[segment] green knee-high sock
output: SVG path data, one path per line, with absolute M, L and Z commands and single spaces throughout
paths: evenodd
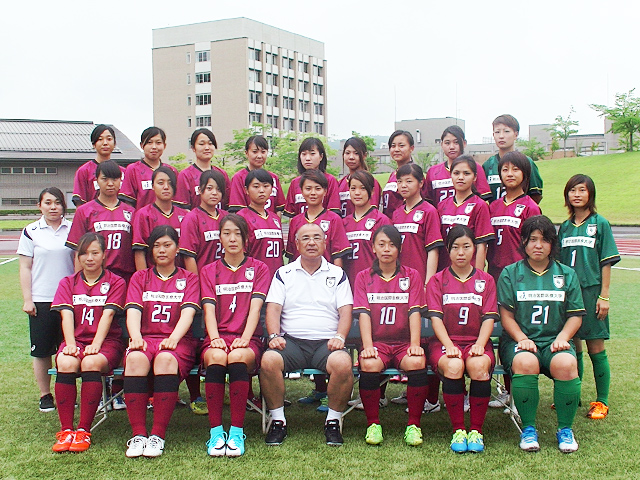
M 566 381 L 554 380 L 554 402 L 556 410 L 559 430 L 566 427 L 571 428 L 577 411 L 581 390 L 581 382 L 579 378 Z
M 598 353 L 589 355 L 592 361 L 596 387 L 597 396 L 596 400 L 601 402 L 608 406 L 608 400 L 610 384 L 611 372 L 606 350 Z
M 512 383 L 511 390 L 514 400 L 514 402 L 522 421 L 523 427 L 531 426 L 535 426 L 536 414 L 539 401 L 538 375 L 532 375 L 514 374 L 512 377 Z
M 583 352 L 581 351 L 577 352 L 576 352 L 578 375 L 581 381 L 583 379 L 584 371 L 584 369 Z

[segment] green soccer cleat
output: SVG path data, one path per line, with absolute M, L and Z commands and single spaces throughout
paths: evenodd
M 422 432 L 420 428 L 414 425 L 408 425 L 405 430 L 404 439 L 405 443 L 410 446 L 417 446 L 423 443 Z
M 479 453 L 484 451 L 483 435 L 476 430 L 472 430 L 468 433 L 467 440 L 467 451 L 475 453 Z
M 451 449 L 456 453 L 464 453 L 468 451 L 468 437 L 466 431 L 459 428 L 453 435 L 450 445 Z
M 365 440 L 367 444 L 374 445 L 380 445 L 383 441 L 382 428 L 380 425 L 373 423 L 367 429 Z

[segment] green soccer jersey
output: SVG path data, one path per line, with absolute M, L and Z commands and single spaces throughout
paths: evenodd
M 525 335 L 536 343 L 539 347 L 543 347 L 553 342 L 569 317 L 585 315 L 583 300 L 578 278 L 574 270 L 556 261 L 551 261 L 547 269 L 542 273 L 538 273 L 531 268 L 526 260 L 521 260 L 504 268 L 498 280 L 498 304 L 514 313 L 515 320 Z M 506 332 L 502 334 L 510 338 Z
M 572 220 L 565 221 L 560 227 L 558 236 L 561 245 L 560 262 L 573 268 L 577 272 L 581 287 L 585 287 L 601 285 L 602 279 L 601 271 L 602 267 L 608 264 L 614 265 L 621 260 L 614 240 L 610 224 L 606 219 L 596 213 L 591 215 L 577 226 Z
M 490 201 L 496 200 L 504 196 L 506 192 L 505 188 L 502 184 L 498 170 L 498 166 L 500 159 L 499 153 L 492 156 L 484 162 L 482 166 L 485 172 L 489 186 L 491 190 L 491 197 Z M 529 183 L 528 195 L 542 195 L 543 186 L 543 182 L 536 164 L 530 157 L 527 157 L 531 165 L 531 177 Z

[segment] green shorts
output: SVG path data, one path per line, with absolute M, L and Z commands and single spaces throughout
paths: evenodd
M 596 312 L 596 305 L 600 291 L 600 286 L 597 285 L 584 288 L 582 288 L 582 292 L 584 304 L 587 314 L 582 317 L 582 324 L 577 333 L 578 338 L 586 340 L 601 339 L 607 340 L 610 338 L 609 321 L 608 315 L 602 320 L 598 320 Z
M 553 357 L 560 353 L 569 353 L 575 357 L 576 357 L 575 347 L 572 340 L 570 341 L 571 349 L 557 352 L 551 352 L 551 343 L 544 346 L 536 344 L 538 348 L 537 352 L 532 352 L 538 359 L 540 367 L 540 372 L 552 379 L 550 372 L 550 364 Z M 515 357 L 519 353 L 526 351 L 517 349 L 517 343 L 510 339 L 508 341 L 501 337 L 499 347 L 499 352 L 502 363 L 505 369 L 512 375 L 511 366 Z

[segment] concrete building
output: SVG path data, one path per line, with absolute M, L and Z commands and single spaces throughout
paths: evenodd
M 71 201 L 75 171 L 84 163 L 95 159 L 95 151 L 90 140 L 90 134 L 96 125 L 89 121 L 65 121 L 0 119 L 0 209 L 9 210 L 32 209 L 36 208 L 39 195 L 44 188 L 54 186 L 59 188 L 65 193 L 68 205 L 74 207 Z M 116 147 L 111 158 L 123 166 L 141 159 L 143 154 L 127 137 L 114 127 L 116 138 Z
M 582 156 L 597 155 L 601 155 L 620 152 L 620 147 L 618 135 L 609 132 L 612 122 L 606 118 L 604 120 L 604 133 L 600 134 L 576 134 L 568 137 L 566 143 L 566 150 Z M 552 126 L 549 124 L 538 124 L 529 126 L 529 138 L 536 138 L 543 146 L 549 152 L 552 141 L 551 135 L 548 129 Z M 564 142 L 559 139 L 560 150 L 564 149 Z
M 324 43 L 246 18 L 235 18 L 153 30 L 153 71 L 154 123 L 165 130 L 168 138 L 165 158 L 180 152 L 192 157 L 188 141 L 193 131 L 201 127 L 211 128 L 215 134 L 220 150 L 228 142 L 233 140 L 232 131 L 250 127 L 254 121 L 272 126 L 274 136 L 281 132 L 312 132 L 327 136 L 327 63 L 324 57 Z

